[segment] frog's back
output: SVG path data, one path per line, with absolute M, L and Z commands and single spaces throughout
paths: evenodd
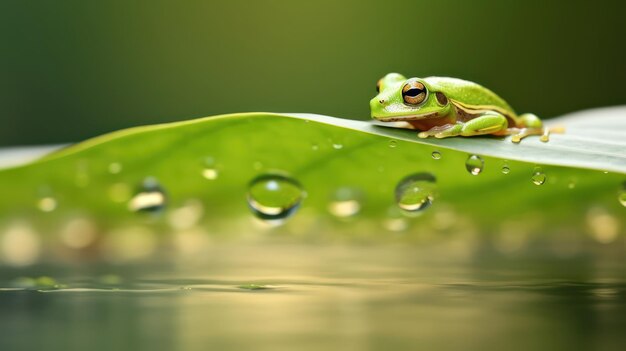
M 459 102 L 464 105 L 485 107 L 492 106 L 505 110 L 515 115 L 514 111 L 508 103 L 490 90 L 478 84 L 468 81 L 454 78 L 444 77 L 428 77 L 423 79 L 434 88 L 443 91 L 449 99 Z

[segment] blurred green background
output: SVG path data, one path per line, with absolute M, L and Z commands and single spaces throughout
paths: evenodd
M 520 112 L 532 111 L 545 118 L 584 108 L 625 103 L 626 57 L 623 46 L 625 35 L 624 16 L 626 4 L 615 1 L 328 1 L 181 1 L 4 1 L 0 2 L 0 37 L 3 45 L 0 57 L 0 145 L 12 145 L 77 141 L 103 133 L 131 126 L 187 119 L 200 116 L 245 111 L 309 112 L 356 119 L 369 119 L 368 100 L 373 96 L 376 79 L 392 70 L 411 76 L 445 75 L 481 82 L 509 101 Z

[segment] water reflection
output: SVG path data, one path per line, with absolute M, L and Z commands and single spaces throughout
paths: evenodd
M 42 292 L 35 286 L 22 290 L 0 291 L 0 324 L 3 336 L 0 340 L 1 350 L 46 348 L 51 349 L 129 350 L 252 349 L 258 350 L 309 349 L 385 350 L 424 348 L 442 350 L 471 349 L 577 349 L 608 348 L 626 341 L 622 326 L 626 319 L 626 286 L 623 269 L 584 257 L 565 259 L 537 255 L 512 259 L 495 251 L 460 259 L 443 254 L 435 248 L 391 247 L 237 246 L 220 245 L 206 252 L 207 261 L 165 266 L 156 264 L 146 267 L 96 264 L 82 268 L 81 273 L 62 274 L 60 269 L 54 277 L 57 284 Z M 0 269 L 1 286 L 11 288 L 10 277 L 19 271 Z M 241 288 L 270 286 L 265 289 Z

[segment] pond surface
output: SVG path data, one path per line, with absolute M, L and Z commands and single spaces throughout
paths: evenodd
M 486 249 L 468 254 L 461 249 L 399 245 L 340 245 L 336 246 L 247 244 L 216 246 L 200 258 L 189 259 L 179 258 L 125 265 L 94 263 L 42 265 L 22 269 L 3 267 L 0 272 L 0 350 L 327 350 L 397 350 L 416 349 L 439 350 L 619 350 L 626 342 L 626 280 L 623 249 L 609 258 L 590 251 L 568 256 L 557 256 L 537 250 L 504 255 Z

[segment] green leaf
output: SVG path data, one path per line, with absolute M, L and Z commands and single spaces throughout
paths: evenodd
M 389 232 L 404 231 L 415 237 L 425 233 L 468 232 L 491 232 L 504 226 L 520 231 L 544 234 L 558 230 L 584 234 L 614 236 L 623 230 L 626 209 L 617 199 L 623 192 L 626 170 L 626 108 L 619 107 L 586 111 L 552 120 L 551 124 L 566 126 L 567 132 L 544 143 L 532 136 L 515 145 L 506 138 L 485 137 L 436 139 L 418 139 L 414 131 L 383 127 L 366 122 L 309 114 L 244 113 L 211 117 L 182 122 L 128 129 L 99 137 L 56 151 L 34 162 L 0 171 L 0 223 L 9 226 L 18 219 L 51 234 L 63 231 L 71 218 L 90 218 L 103 233 L 139 223 L 165 234 L 187 227 L 203 227 L 216 236 L 230 236 L 258 232 L 259 223 L 253 219 L 248 192 L 251 181 L 260 175 L 277 175 L 291 179 L 303 189 L 302 201 L 290 194 L 295 213 L 278 231 L 313 237 L 355 236 L 360 237 L 390 237 Z M 398 209 L 396 189 L 400 181 L 415 173 L 434 178 L 425 188 L 432 205 L 408 214 Z M 132 211 L 141 208 L 133 197 L 140 193 L 147 194 L 149 201 L 164 201 L 162 211 Z M 465 163 L 471 154 L 483 158 L 484 166 L 478 176 L 469 173 Z M 596 228 L 593 220 L 599 216 L 609 219 Z M 141 189 L 146 178 L 154 182 L 152 189 Z M 424 196 L 418 191 L 405 199 Z

